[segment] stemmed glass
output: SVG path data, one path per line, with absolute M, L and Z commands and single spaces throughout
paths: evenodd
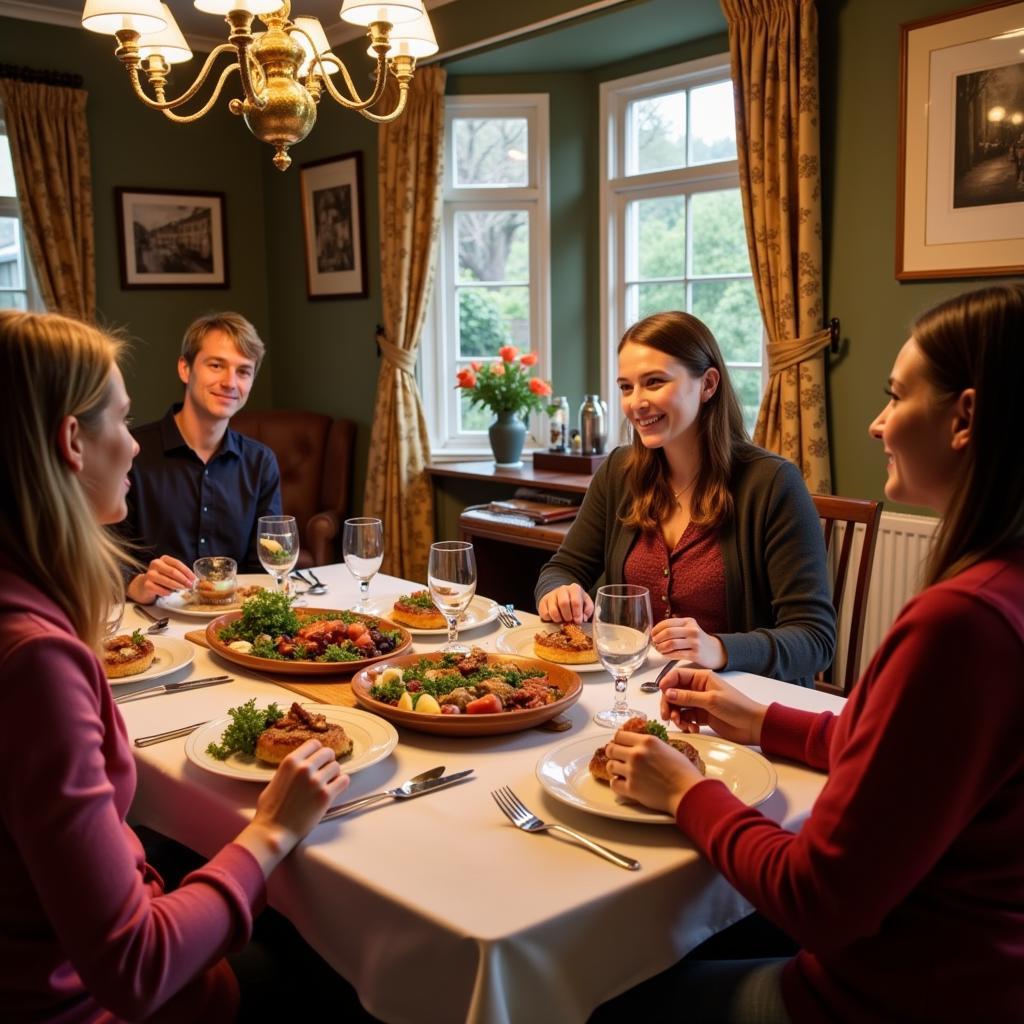
M 264 516 L 259 518 L 257 539 L 258 557 L 265 570 L 276 579 L 278 592 L 284 592 L 286 588 L 285 580 L 297 562 L 300 546 L 297 524 L 294 516 Z
M 446 653 L 468 654 L 470 649 L 465 645 L 458 643 L 458 621 L 468 608 L 475 594 L 477 574 L 473 545 L 467 542 L 445 541 L 431 544 L 428 563 L 428 588 L 435 605 L 445 617 L 448 625 L 448 642 L 442 650 Z
M 599 658 L 605 668 L 614 677 L 616 697 L 612 708 L 595 714 L 595 721 L 603 726 L 617 729 L 632 717 L 642 713 L 630 708 L 627 703 L 626 692 L 629 678 L 644 662 L 650 645 L 652 628 L 652 614 L 649 589 L 639 586 L 622 584 L 602 587 L 597 592 L 593 622 L 593 637 Z
M 379 571 L 383 556 L 383 528 L 381 519 L 365 517 L 345 519 L 343 531 L 343 554 L 345 562 L 352 576 L 359 581 L 360 593 L 359 610 L 366 613 L 368 605 L 368 593 L 370 580 Z

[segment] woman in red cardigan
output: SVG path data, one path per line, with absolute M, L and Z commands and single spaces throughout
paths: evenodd
M 684 962 L 672 971 L 680 1021 L 841 1023 L 1024 1021 L 1024 503 L 1024 462 L 1016 450 L 1024 369 L 1024 286 L 986 288 L 948 301 L 921 317 L 897 356 L 887 388 L 889 402 L 869 428 L 887 457 L 887 498 L 933 508 L 941 517 L 923 591 L 904 607 L 839 716 L 758 705 L 707 670 L 678 668 L 663 680 L 662 714 L 690 732 L 706 724 L 725 738 L 828 771 L 828 780 L 804 827 L 795 835 L 733 797 L 721 783 L 700 777 L 687 760 L 653 737 L 620 732 L 608 746 L 614 792 L 673 814 L 680 829 L 757 909 L 799 943 L 801 951 L 789 961 Z
M 258 800 L 255 816 L 239 835 L 170 894 L 144 858 L 143 847 L 125 819 L 135 791 L 135 768 L 128 736 L 96 652 L 103 637 L 105 613 L 123 600 L 122 554 L 103 527 L 124 518 L 128 470 L 138 448 L 128 430 L 129 401 L 117 362 L 119 343 L 99 330 L 63 316 L 0 311 L 0 376 L 6 392 L 0 407 L 0 685 L 5 727 L 0 749 L 0 1016 L 4 1021 L 97 1022 L 226 1022 L 235 1018 L 239 989 L 224 955 L 246 945 L 254 915 L 265 902 L 265 878 L 315 824 L 347 782 L 330 750 L 311 740 L 285 760 Z

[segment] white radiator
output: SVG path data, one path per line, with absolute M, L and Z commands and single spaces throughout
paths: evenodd
M 932 517 L 883 512 L 880 521 L 868 594 L 861 650 L 860 669 L 864 669 L 904 604 L 920 589 L 925 563 L 938 520 Z M 838 626 L 837 669 L 836 678 L 842 679 L 846 663 L 846 641 L 852 609 L 864 527 L 857 525 Z M 845 527 L 837 523 L 832 542 L 832 552 L 836 557 Z

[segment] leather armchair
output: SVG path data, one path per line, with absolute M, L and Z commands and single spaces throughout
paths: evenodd
M 298 565 L 304 567 L 334 563 L 340 559 L 340 539 L 343 521 L 350 511 L 356 424 L 348 419 L 333 420 L 327 415 L 304 411 L 280 410 L 243 410 L 230 421 L 233 429 L 266 445 L 275 453 L 280 469 L 283 513 L 296 516 L 302 545 Z

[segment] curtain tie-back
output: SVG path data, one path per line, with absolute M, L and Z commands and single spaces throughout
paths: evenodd
M 376 337 L 377 343 L 383 355 L 387 359 L 400 370 L 410 375 L 415 374 L 416 360 L 416 352 L 409 352 L 389 340 L 384 332 L 377 332 Z
M 825 328 L 804 337 L 767 344 L 768 368 L 769 376 L 773 376 L 814 356 L 830 344 L 831 334 L 829 329 Z

